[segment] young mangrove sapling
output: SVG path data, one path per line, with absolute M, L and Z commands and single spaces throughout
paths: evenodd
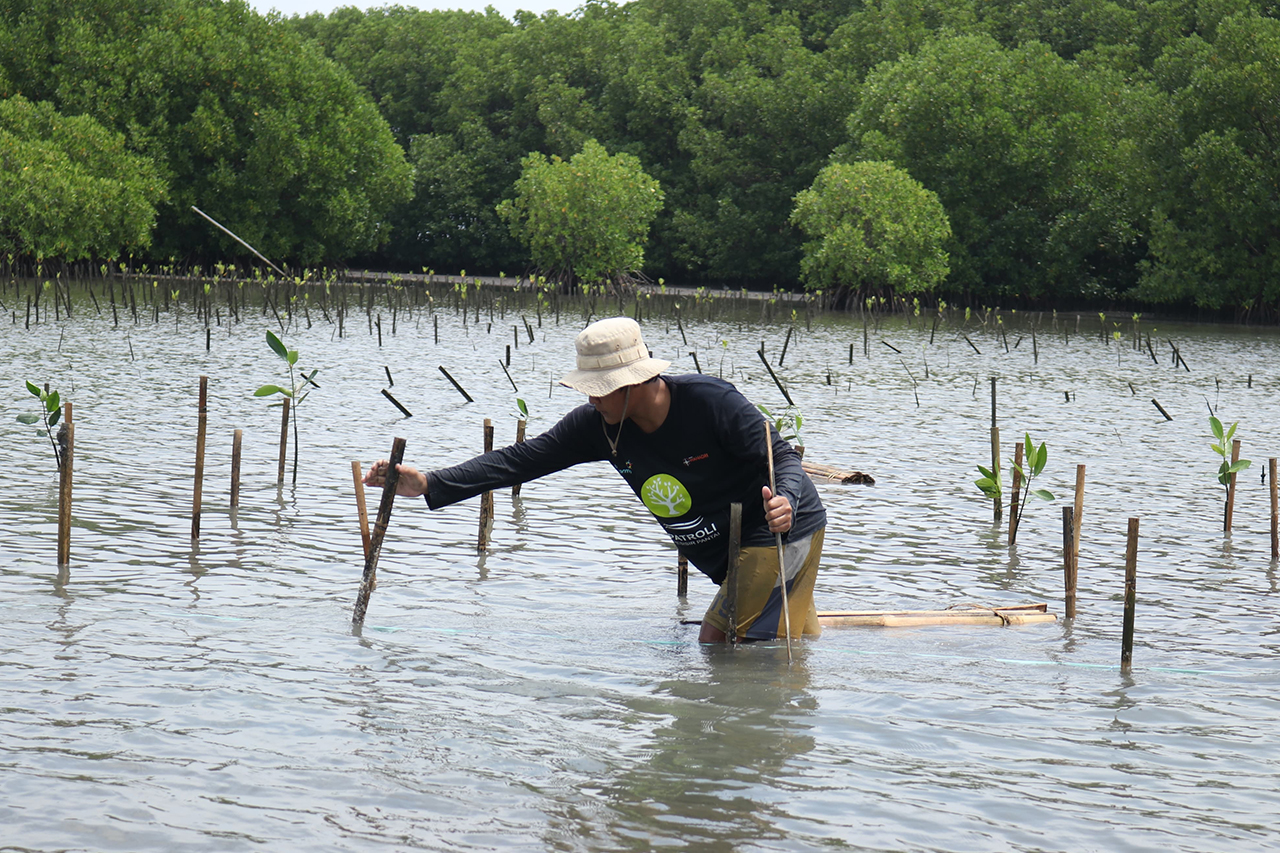
M 299 356 L 298 351 L 289 349 L 273 331 L 267 330 L 266 339 L 270 349 L 288 365 L 290 385 L 288 388 L 273 384 L 263 385 L 254 392 L 254 396 L 263 397 L 278 394 L 291 400 L 293 415 L 294 448 L 292 471 L 292 481 L 296 484 L 298 457 L 298 409 L 309 393 L 308 385 L 316 387 L 312 380 L 318 372 L 318 368 L 308 373 L 300 371 L 295 375 L 294 369 Z
M 62 465 L 62 452 L 58 441 L 54 436 L 53 427 L 57 425 L 61 416 L 61 404 L 60 395 L 57 390 L 42 389 L 28 380 L 26 386 L 29 392 L 40 400 L 40 414 L 25 413 L 17 416 L 17 421 L 27 425 L 43 424 L 36 433 L 48 437 L 54 452 L 56 465 L 60 470 Z

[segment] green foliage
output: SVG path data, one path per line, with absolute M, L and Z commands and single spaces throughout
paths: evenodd
M 86 116 L 125 134 L 129 149 L 152 158 L 170 193 L 160 208 L 154 251 L 158 257 L 241 254 L 239 245 L 199 220 L 189 207 L 196 204 L 269 257 L 315 262 L 373 249 L 385 240 L 387 212 L 410 195 L 409 172 L 402 153 L 376 108 L 346 72 L 297 35 L 251 10 L 243 0 L 93 0 L 68 6 L 55 0 L 16 0 L 0 5 L 0 64 L 14 89 L 33 99 L 48 100 L 63 114 Z
M 142 249 L 150 243 L 157 203 L 164 197 L 164 186 L 150 160 L 127 152 L 123 136 L 108 130 L 88 116 L 62 116 L 48 103 L 32 103 L 19 95 L 0 102 L 0 251 L 39 258 L 76 260 L 94 255 L 111 257 Z
M 40 404 L 38 413 L 25 413 L 17 416 L 17 421 L 25 425 L 42 424 L 36 434 L 47 437 L 50 441 L 57 466 L 61 469 L 62 462 L 61 449 L 54 437 L 52 428 L 59 422 L 61 415 L 61 399 L 58 390 L 45 390 L 27 380 L 26 387 L 29 392 L 38 399 Z
M 886 288 L 900 292 L 928 291 L 944 279 L 949 269 L 943 244 L 952 232 L 938 197 L 888 162 L 862 162 L 849 165 L 832 163 L 821 171 L 811 188 L 797 194 L 791 221 L 814 239 L 806 245 L 801 271 L 808 290 Z
M 801 431 L 803 424 L 802 414 L 798 407 L 789 406 L 779 411 L 776 415 L 763 405 L 757 404 L 757 408 L 773 425 L 783 440 L 802 447 L 804 443 Z
M 1240 459 L 1233 463 L 1230 460 L 1232 440 L 1238 426 L 1238 422 L 1232 424 L 1229 429 L 1224 430 L 1223 424 L 1217 417 L 1211 415 L 1209 421 L 1211 430 L 1215 440 L 1211 445 L 1211 449 L 1221 457 L 1222 461 L 1217 474 L 1217 480 L 1225 489 L 1229 489 L 1231 475 L 1250 467 L 1252 461 L 1245 459 Z
M 254 391 L 254 397 L 264 397 L 278 395 L 290 399 L 291 405 L 294 437 L 292 473 L 292 481 L 296 484 L 298 458 L 298 409 L 310 393 L 310 388 L 317 387 L 313 381 L 318 372 L 318 368 L 312 370 L 309 374 L 300 370 L 295 374 L 295 366 L 299 358 L 298 350 L 288 348 L 274 332 L 267 330 L 266 335 L 267 344 L 273 353 L 288 365 L 289 385 L 265 384 Z
M 1037 42 L 1006 50 L 988 35 L 944 36 L 923 45 L 918 53 L 878 67 L 867 79 L 860 104 L 849 120 L 851 144 L 840 152 L 841 159 L 890 160 L 937 194 L 949 217 L 954 236 L 947 246 L 952 270 L 951 287 L 987 297 L 1092 294 L 1111 286 L 1109 256 L 1123 253 L 1132 237 L 1131 214 L 1115 189 L 1117 169 L 1116 141 L 1105 134 L 1108 98 L 1091 77 Z
M 978 464 L 977 468 L 982 476 L 974 481 L 979 490 L 989 499 L 996 501 L 1003 501 L 1003 489 L 1000 468 L 993 470 Z
M 1212 43 L 1193 35 L 1168 46 L 1153 68 L 1158 89 L 1144 115 L 1150 131 L 1140 138 L 1159 182 L 1154 184 L 1149 263 L 1145 265 L 1139 296 L 1157 302 L 1191 302 L 1205 307 L 1277 305 L 1280 294 L 1280 132 L 1280 20 L 1244 11 L 1219 20 Z
M 567 161 L 534 153 L 524 159 L 522 175 L 515 185 L 516 197 L 499 205 L 498 214 L 507 222 L 513 235 L 528 247 L 533 262 L 542 269 L 567 281 L 579 280 L 589 284 L 620 280 L 643 266 L 644 246 L 652 220 L 663 204 L 663 194 L 658 182 L 646 175 L 635 157 L 622 153 L 611 155 L 596 141 L 588 139 L 581 152 Z

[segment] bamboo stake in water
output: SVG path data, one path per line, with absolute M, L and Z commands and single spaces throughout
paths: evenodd
M 1000 440 L 996 417 L 996 390 L 997 378 L 993 376 L 991 380 L 991 425 L 990 432 L 991 454 L 991 471 L 998 474 L 1001 468 L 1000 455 Z M 1002 504 L 999 494 L 993 500 L 994 521 L 999 522 L 1002 517 Z
M 1016 442 L 1015 447 L 1015 456 L 1012 477 L 1012 486 L 1010 498 L 1010 510 L 1011 516 L 1009 520 L 1008 537 L 1009 546 L 1015 544 L 1016 540 L 1019 514 L 1018 515 L 1020 491 L 1022 485 L 1020 469 L 1023 463 L 1024 442 Z
M 1277 484 L 1277 458 L 1269 458 L 1270 499 L 1271 503 L 1271 554 L 1273 560 L 1280 559 L 1280 502 Z
M 371 545 L 369 523 L 361 470 L 361 466 L 358 460 L 353 460 L 351 463 L 359 523 L 364 556 L 367 560 Z
M 688 584 L 688 562 L 686 557 L 682 554 L 678 556 L 677 567 L 677 593 L 678 597 L 683 597 L 687 596 Z
M 1074 553 L 1074 564 L 1078 569 L 1078 561 L 1083 510 L 1083 498 L 1085 482 L 1086 466 L 1082 464 L 1078 464 L 1074 499 L 1073 526 L 1072 536 Z
M 58 505 L 58 530 L 57 561 L 59 566 L 64 567 L 69 565 L 71 515 L 72 499 L 72 482 L 74 443 L 74 425 L 72 421 L 72 404 L 68 402 L 64 406 L 64 415 L 63 424 L 65 429 L 66 443 L 61 456 L 59 500 Z
M 526 423 L 525 419 L 518 419 L 517 424 L 516 436 L 515 440 L 518 445 L 525 441 Z M 512 488 L 512 498 L 519 497 L 521 490 L 521 484 L 517 483 Z
M 738 571 L 740 556 L 741 534 L 742 504 L 734 502 L 730 504 L 730 512 L 727 567 L 725 582 L 728 623 L 727 641 L 735 646 L 739 643 L 737 602 L 738 596 Z M 687 582 L 687 562 L 685 577 Z
M 793 662 L 791 642 L 791 631 L 786 582 L 786 571 L 784 557 L 784 549 L 781 533 L 775 533 L 775 540 L 778 554 L 780 583 L 784 628 L 786 633 L 788 658 L 789 664 Z M 773 456 L 771 424 L 765 418 L 765 432 L 769 481 L 771 496 L 777 496 Z
M 242 442 L 243 430 L 237 428 L 234 432 L 231 462 L 231 484 L 230 507 L 233 512 L 238 508 L 240 485 L 240 473 L 242 453 Z
M 492 491 L 486 491 L 481 494 L 480 501 L 480 517 L 477 550 L 481 552 L 487 551 L 489 530 L 492 521 L 494 510 L 493 495 Z M 484 453 L 493 451 L 494 437 L 494 429 L 491 419 L 485 418 L 483 426 Z
M 1224 533 L 1230 534 L 1232 528 L 1233 514 L 1236 489 L 1237 473 L 1233 472 L 1229 476 L 1226 504 L 1224 518 Z M 1237 439 L 1232 442 L 1231 463 L 1233 466 L 1239 461 L 1241 441 Z
M 208 381 L 206 376 L 201 376 L 199 386 L 198 421 L 197 440 L 193 495 L 193 506 L 191 532 L 192 540 L 199 539 L 205 450 L 207 425 L 207 389 Z
M 384 482 L 383 491 L 368 551 L 365 558 L 363 575 L 353 615 L 353 626 L 358 628 L 362 625 L 367 609 L 371 593 L 376 586 L 376 567 L 382 544 L 389 522 L 399 474 L 397 467 L 403 460 L 405 447 L 405 438 L 394 438 Z
M 1065 618 L 1075 618 L 1076 610 L 1076 593 L 1077 567 L 1074 540 L 1074 511 L 1069 505 L 1062 508 L 1063 522 L 1064 610 Z
M 283 401 L 278 470 L 278 476 L 277 485 L 283 484 L 287 452 L 289 419 L 290 407 L 290 399 L 286 397 Z
M 1136 602 L 1136 576 L 1139 518 L 1129 518 L 1128 527 L 1125 568 L 1125 590 L 1122 638 L 1121 669 L 1127 671 L 1131 668 Z

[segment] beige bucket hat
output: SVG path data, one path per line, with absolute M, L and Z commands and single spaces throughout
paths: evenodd
M 652 358 L 643 340 L 638 323 L 624 316 L 600 320 L 587 326 L 576 338 L 577 367 L 562 378 L 560 384 L 590 396 L 601 397 L 627 386 L 642 383 L 658 375 L 671 365 L 669 361 Z

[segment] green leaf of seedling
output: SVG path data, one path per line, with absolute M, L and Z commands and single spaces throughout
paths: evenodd
M 41 389 L 30 381 L 26 381 L 26 386 L 30 393 L 38 398 L 42 397 L 42 393 Z
M 291 392 L 277 385 L 271 384 L 266 384 L 254 391 L 254 396 L 259 397 L 269 396 L 275 394 L 282 394 L 291 397 Z
M 38 423 L 40 419 L 38 416 L 31 414 L 24 414 L 17 416 L 18 423 L 19 422 L 26 425 L 32 425 Z
M 1055 499 L 1052 493 L 1043 489 L 1032 490 L 1031 494 L 1046 501 L 1052 501 Z
M 1251 461 L 1242 459 L 1230 465 L 1228 469 L 1229 474 L 1245 470 L 1250 467 Z
M 1047 446 L 1043 442 L 1036 451 L 1035 462 L 1033 466 L 1033 474 L 1038 475 L 1042 472 L 1046 465 L 1047 461 Z
M 299 354 L 297 350 L 288 350 L 285 358 L 289 365 L 294 365 L 298 362 Z
M 61 405 L 60 396 L 57 391 L 53 391 L 48 396 L 45 403 L 47 411 L 51 413 L 59 411 Z
M 1219 443 L 1224 443 L 1224 431 L 1220 420 L 1215 416 L 1210 415 L 1210 425 L 1214 435 Z
M 1218 455 L 1225 456 L 1226 454 L 1225 449 L 1221 445 L 1217 444 L 1212 444 L 1211 449 L 1215 451 Z
M 277 335 L 269 329 L 266 333 L 267 343 L 274 353 L 282 359 L 288 361 L 288 356 L 286 347 Z
M 1219 483 L 1225 486 L 1229 484 L 1230 463 L 1224 460 L 1219 469 L 1217 478 Z
M 56 408 L 51 411 L 47 420 L 48 426 L 51 427 L 55 426 L 59 421 L 62 409 Z
M 521 398 L 516 398 L 517 407 L 522 415 L 527 419 L 528 417 L 528 408 L 525 400 Z
M 1238 422 L 1231 424 L 1231 427 L 1227 431 L 1223 439 L 1223 443 L 1224 445 L 1230 442 L 1235 433 L 1238 426 Z

